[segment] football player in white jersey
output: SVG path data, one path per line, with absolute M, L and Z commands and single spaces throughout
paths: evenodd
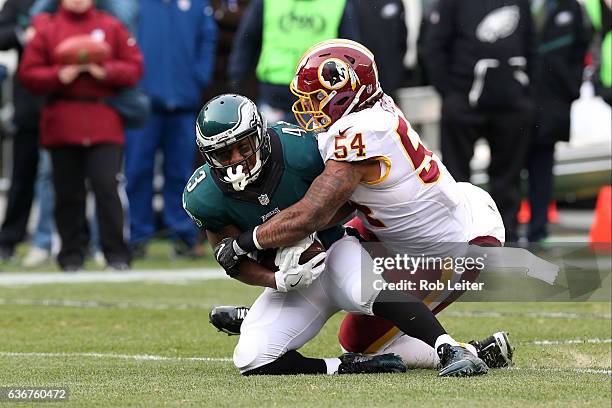
M 331 40 L 313 46 L 300 60 L 291 90 L 299 98 L 292 108 L 298 122 L 305 130 L 319 130 L 318 140 L 320 152 L 325 162 L 325 170 L 313 183 L 303 199 L 273 217 L 265 223 L 234 238 L 225 238 L 215 250 L 216 259 L 227 271 L 235 268 L 250 251 L 288 246 L 350 214 L 350 208 L 357 209 L 362 224 L 390 249 L 413 254 L 448 255 L 449 243 L 484 243 L 488 245 L 503 245 L 504 227 L 495 203 L 485 191 L 466 183 L 456 183 L 441 163 L 422 143 L 391 98 L 383 93 L 379 83 L 377 70 L 372 53 L 357 42 L 342 40 Z M 342 239 L 329 248 L 325 271 L 343 279 L 331 283 L 331 291 L 338 292 L 344 310 L 389 320 L 405 334 L 421 341 L 439 356 L 442 375 L 472 375 L 486 373 L 486 364 L 448 335 L 431 311 L 445 302 L 446 293 L 425 303 L 405 292 L 375 289 L 361 283 L 362 263 L 368 256 L 358 240 Z M 373 326 L 366 318 L 365 328 Z

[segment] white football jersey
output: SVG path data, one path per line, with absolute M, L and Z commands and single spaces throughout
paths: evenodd
M 472 228 L 472 215 L 463 188 L 452 177 L 439 158 L 424 147 L 417 133 L 412 129 L 402 113 L 389 96 L 385 96 L 371 108 L 348 115 L 335 123 L 325 132 L 318 135 L 319 150 L 324 160 L 348 161 L 379 160 L 382 176 L 374 182 L 361 183 L 354 192 L 350 199 L 365 227 L 374 233 L 378 239 L 399 250 L 431 251 L 442 242 L 466 242 L 480 235 Z

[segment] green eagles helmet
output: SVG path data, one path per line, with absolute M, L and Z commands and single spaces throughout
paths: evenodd
M 197 118 L 196 125 L 196 142 L 200 151 L 211 168 L 212 174 L 220 180 L 231 185 L 235 191 L 242 191 L 248 184 L 257 179 L 270 155 L 270 138 L 266 130 L 266 123 L 256 106 L 251 100 L 243 96 L 235 94 L 223 94 L 212 99 L 202 107 Z M 231 146 L 238 143 L 244 160 L 228 163 L 228 159 L 231 155 Z

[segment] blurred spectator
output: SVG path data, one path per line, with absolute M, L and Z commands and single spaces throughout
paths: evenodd
M 586 9 L 593 28 L 597 34 L 596 37 L 599 47 L 597 51 L 597 75 L 593 80 L 597 94 L 601 96 L 609 105 L 612 105 L 612 33 L 611 29 L 612 23 L 612 0 L 585 0 Z
M 35 185 L 35 197 L 38 204 L 38 218 L 35 230 L 32 239 L 32 244 L 28 252 L 23 259 L 22 264 L 25 267 L 35 267 L 43 264 L 51 259 L 53 234 L 54 229 L 53 216 L 55 198 L 53 192 L 53 187 L 50 155 L 48 151 L 44 149 L 40 149 L 38 166 Z
M 371 50 L 376 57 L 380 83 L 385 92 L 394 97 L 402 82 L 405 72 L 404 59 L 407 49 L 408 32 L 406 27 L 404 6 L 401 0 L 354 0 L 362 39 L 361 43 Z
M 162 219 L 175 241 L 174 250 L 176 255 L 190 255 L 196 240 L 196 229 L 182 206 L 181 198 L 184 187 L 193 171 L 193 161 L 195 149 L 194 124 L 201 102 L 202 92 L 212 78 L 217 31 L 208 0 L 141 0 L 138 39 L 145 58 L 146 72 L 139 86 L 150 95 L 154 114 L 142 129 L 127 132 L 126 162 L 127 191 L 130 204 L 131 244 L 135 257 L 144 257 L 147 241 L 154 236 L 156 229 L 153 208 L 153 179 L 156 154 L 160 149 L 163 153 L 163 197 L 164 203 Z
M 406 13 L 413 13 L 407 16 L 407 23 L 409 35 L 408 42 L 408 49 L 404 62 L 408 69 L 409 76 L 406 86 L 426 86 L 431 85 L 423 59 L 425 41 L 428 29 L 431 24 L 430 19 L 431 14 L 436 8 L 439 0 L 404 0 Z M 415 28 L 410 24 L 416 24 Z M 416 49 L 413 53 L 413 51 L 416 44 Z
M 424 57 L 430 80 L 443 98 L 441 133 L 441 149 L 444 163 L 457 181 L 470 181 L 470 164 L 476 140 L 481 137 L 486 138 L 490 146 L 491 160 L 488 170 L 490 193 L 500 210 L 506 229 L 506 242 L 517 241 L 517 214 L 520 202 L 520 175 L 525 159 L 533 117 L 533 105 L 529 88 L 535 50 L 535 40 L 529 0 L 440 0 L 438 5 L 431 14 L 424 51 Z
M 37 169 L 38 155 L 38 149 L 39 117 L 42 100 L 34 97 L 15 80 L 13 90 L 14 117 L 15 133 L 13 139 L 12 172 L 10 187 L 7 198 L 7 205 L 3 223 L 0 232 L 0 261 L 13 257 L 15 246 L 24 239 L 32 203 L 35 177 Z M 6 0 L 0 13 L 0 50 L 18 49 L 21 58 L 22 48 L 33 33 L 27 30 L 29 22 L 28 12 L 33 0 Z
M 570 112 L 572 102 L 580 96 L 584 59 L 588 44 L 587 33 L 584 24 L 584 17 L 581 5 L 575 0 L 533 0 L 532 8 L 537 36 L 539 40 L 537 67 L 534 73 L 533 82 L 536 106 L 536 119 L 527 159 L 527 166 L 529 173 L 529 186 L 528 193 L 531 206 L 531 217 L 527 234 L 529 242 L 537 242 L 547 237 L 547 210 L 553 194 L 553 180 L 554 146 L 557 141 L 569 141 L 570 133 Z
M 121 89 L 135 85 L 142 73 L 142 57 L 135 41 L 116 18 L 96 10 L 92 0 L 63 0 L 56 14 L 41 14 L 32 21 L 36 33 L 25 51 L 19 73 L 20 81 L 33 91 L 48 97 L 41 118 L 41 144 L 49 149 L 52 158 L 54 187 L 56 200 L 55 221 L 62 242 L 57 261 L 63 270 L 72 271 L 82 268 L 88 241 L 85 210 L 86 192 L 85 179 L 89 180 L 95 196 L 102 248 L 109 268 L 123 270 L 129 267 L 129 251 L 123 235 L 124 215 L 118 189 L 120 180 L 124 138 L 122 120 L 118 113 L 105 103 L 104 99 L 118 93 Z M 89 36 L 110 46 L 110 57 L 101 61 L 81 61 L 77 63 L 67 63 L 61 60 L 57 48 L 65 40 L 80 35 Z
M 218 95 L 232 91 L 227 71 L 229 55 L 231 53 L 233 42 L 241 20 L 248 5 L 248 0 L 210 0 L 210 3 L 213 8 L 213 15 L 218 28 L 218 39 L 215 56 L 215 68 L 212 81 L 205 91 L 203 98 L 203 102 L 207 101 Z M 255 100 L 256 91 L 255 82 L 255 76 L 252 72 L 244 83 L 245 87 L 241 88 L 241 94 Z M 198 153 L 197 158 L 203 160 L 202 155 Z
M 291 108 L 294 98 L 289 89 L 289 85 L 294 76 L 297 62 L 306 50 L 318 42 L 338 37 L 359 41 L 358 20 L 353 0 L 251 0 L 239 27 L 228 63 L 228 74 L 234 91 L 239 92 L 249 74 L 255 69 L 258 82 L 258 104 L 261 112 L 270 123 L 280 120 L 294 122 Z
M 40 155 L 41 159 L 38 169 L 35 188 L 35 197 L 39 205 L 40 216 L 32 240 L 32 245 L 28 253 L 23 260 L 23 265 L 27 267 L 34 267 L 46 262 L 51 257 L 53 225 L 52 220 L 53 207 L 55 200 L 53 192 L 51 166 L 49 155 L 47 151 L 43 150 Z M 139 6 L 138 1 L 130 0 L 97 0 L 96 7 L 115 16 L 133 33 L 136 29 Z M 88 221 L 90 241 L 90 251 L 98 265 L 104 265 L 104 257 L 100 249 L 99 229 L 96 220 L 95 210 L 92 214 L 88 215 Z M 59 0 L 35 0 L 30 10 L 30 15 L 34 16 L 43 12 L 52 13 L 57 11 Z M 46 219 L 46 215 L 52 216 Z
M 96 7 L 101 10 L 105 11 L 117 17 L 128 29 L 131 33 L 135 33 L 137 24 L 139 7 L 139 0 L 97 0 Z M 52 13 L 56 11 L 60 0 L 35 0 L 30 10 L 30 15 L 33 16 L 42 12 Z

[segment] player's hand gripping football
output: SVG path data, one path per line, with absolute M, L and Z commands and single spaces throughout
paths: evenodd
M 314 236 L 309 236 L 290 247 L 280 248 L 277 252 L 275 259 L 275 263 L 279 269 L 275 274 L 275 278 L 277 290 L 281 292 L 285 292 L 302 289 L 308 287 L 324 270 L 326 253 L 322 252 L 304 263 L 300 264 L 300 256 L 314 243 Z
M 241 262 L 245 259 L 247 255 L 239 246 L 236 239 L 231 237 L 227 237 L 221 240 L 214 250 L 214 254 L 217 261 L 230 277 L 239 275 L 239 270 L 238 268 Z

